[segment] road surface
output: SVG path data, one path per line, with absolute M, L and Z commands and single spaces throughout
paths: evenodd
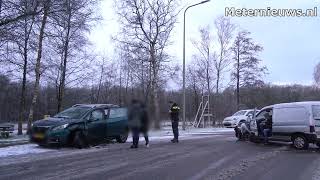
M 142 144 L 139 149 L 129 149 L 130 143 L 122 144 L 110 144 L 83 150 L 69 149 L 52 150 L 36 154 L 31 154 L 5 157 L 1 158 L 0 165 L 0 179 L 20 180 L 37 179 L 86 179 L 139 180 L 143 179 L 150 180 L 156 179 L 163 180 L 198 180 L 203 179 L 224 180 L 228 179 L 237 180 L 310 180 L 320 179 L 320 160 L 319 151 L 314 147 L 305 151 L 298 151 L 287 145 L 276 144 L 268 145 L 255 144 L 247 142 L 236 142 L 232 132 L 222 132 L 222 133 L 211 135 L 196 135 L 192 138 L 182 139 L 179 144 L 175 144 L 169 143 L 167 139 L 152 142 L 150 148 L 146 148 Z

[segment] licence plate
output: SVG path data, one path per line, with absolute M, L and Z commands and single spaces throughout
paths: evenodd
M 33 137 L 39 139 L 43 139 L 44 138 L 44 134 L 43 134 L 37 133 L 39 134 L 34 134 Z

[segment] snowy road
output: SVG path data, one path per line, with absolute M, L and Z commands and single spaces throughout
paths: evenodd
M 30 145 L 25 145 L 6 148 L 16 148 L 17 152 L 22 149 L 25 149 L 27 153 L 21 153 L 2 155 L 0 163 L 0 179 L 116 179 L 157 179 L 162 180 L 169 179 L 180 180 L 217 179 L 252 180 L 250 179 L 274 180 L 295 179 L 299 180 L 320 179 L 320 161 L 319 151 L 315 148 L 305 151 L 297 151 L 286 145 L 281 145 L 277 144 L 266 146 L 253 144 L 246 142 L 236 142 L 232 132 L 223 131 L 214 133 L 206 132 L 195 132 L 188 135 L 183 133 L 180 144 L 172 144 L 168 142 L 170 136 L 162 136 L 163 138 L 154 137 L 150 149 L 142 146 L 138 149 L 133 150 L 128 148 L 131 143 L 121 144 L 110 144 L 88 149 L 82 150 L 64 148 L 59 150 L 51 149 L 43 149 Z M 4 151 L 0 148 L 0 154 Z

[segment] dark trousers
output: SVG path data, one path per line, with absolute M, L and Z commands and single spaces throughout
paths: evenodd
M 138 146 L 139 140 L 140 128 L 134 128 L 136 127 L 132 128 L 132 132 L 133 144 L 134 146 Z
M 143 135 L 145 139 L 146 144 L 150 144 L 149 143 L 148 130 L 144 128 L 143 129 L 142 127 L 141 132 Z
M 268 137 L 269 137 L 271 133 L 271 129 L 264 129 L 263 131 L 264 139 L 264 143 L 268 143 Z
M 178 140 L 179 133 L 179 129 L 178 128 L 179 122 L 177 121 L 172 121 L 172 128 L 174 136 L 174 139 Z

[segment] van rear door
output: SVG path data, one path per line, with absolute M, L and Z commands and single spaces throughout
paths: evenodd
M 317 135 L 320 135 L 320 105 L 312 105 L 312 117 L 314 121 L 315 130 Z

